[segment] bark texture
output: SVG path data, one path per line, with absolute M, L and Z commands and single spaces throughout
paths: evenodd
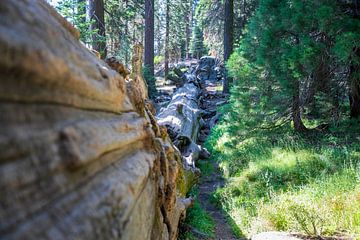
M 307 130 L 307 129 L 303 123 L 302 120 L 301 116 L 300 101 L 300 85 L 299 80 L 294 80 L 293 96 L 292 101 L 292 120 L 294 125 L 294 129 L 299 132 L 303 132 Z
M 92 46 L 94 50 L 99 52 L 101 56 L 102 59 L 105 59 L 107 54 L 106 43 L 105 27 L 104 12 L 104 1 L 102 0 L 89 0 L 89 9 L 90 19 L 93 20 L 93 24 L 91 26 L 91 30 L 95 32 L 92 37 L 93 46 Z
M 149 72 L 153 77 L 154 73 L 154 0 L 145 0 L 145 56 L 144 63 L 145 65 L 148 69 Z
M 234 4 L 233 0 L 225 0 L 225 11 L 224 32 L 224 63 L 228 60 L 230 56 L 233 51 L 233 45 L 234 25 Z M 230 87 L 232 80 L 228 75 L 226 72 L 224 80 L 223 89 L 224 93 L 229 93 Z
M 165 38 L 165 80 L 169 79 L 168 78 L 169 72 L 169 42 L 170 24 L 170 0 L 167 0 L 166 3 L 166 21 Z
M 78 41 L 79 33 L 43 0 L 31 1 L 1 0 L 0 5 L 0 84 L 0 181 L 0 235 L 2 239 L 166 239 L 176 239 L 179 220 L 192 199 L 184 199 L 194 177 L 193 172 L 184 170 L 180 153 L 173 145 L 164 128 L 156 123 L 151 105 L 144 100 L 140 81 L 132 76 L 127 80 L 95 56 Z
M 359 118 L 360 116 L 360 64 L 355 62 L 353 63 L 352 63 L 350 67 L 349 86 L 350 92 L 349 96 L 350 104 L 350 117 L 353 118 Z M 360 48 L 356 48 L 354 51 L 357 58 L 360 59 Z
M 166 127 L 171 138 L 174 142 L 176 146 L 181 152 L 187 168 L 194 172 L 199 172 L 195 165 L 196 160 L 203 156 L 207 156 L 207 151 L 197 144 L 200 129 L 204 123 L 202 116 L 203 112 L 200 108 L 199 104 L 199 100 L 201 93 L 201 88 L 196 76 L 194 73 L 186 73 L 181 77 L 185 80 L 185 84 L 175 92 L 168 106 L 160 111 L 157 117 L 159 125 Z

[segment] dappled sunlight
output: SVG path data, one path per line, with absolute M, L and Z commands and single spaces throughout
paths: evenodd
M 227 180 L 226 186 L 216 191 L 213 196 L 221 205 L 244 234 L 248 236 L 261 232 L 274 230 L 287 231 L 295 230 L 310 235 L 318 233 L 325 235 L 332 235 L 340 232 L 344 235 L 350 235 L 359 232 L 360 220 L 360 190 L 359 147 L 356 141 L 350 145 L 335 135 L 320 138 L 318 134 L 311 139 L 289 132 L 284 134 L 282 131 L 259 134 L 247 134 L 247 139 L 234 135 L 230 132 L 220 135 L 227 123 L 221 124 L 213 132 L 213 136 L 221 135 L 215 139 L 210 138 L 208 142 L 213 142 L 213 152 L 217 158 Z M 314 231 L 312 224 L 316 226 Z
M 258 217 L 267 219 L 275 228 L 283 230 L 294 229 L 298 231 L 305 231 L 312 235 L 329 234 L 333 234 L 337 231 L 342 231 L 346 229 L 351 229 L 355 232 L 359 231 L 360 215 L 360 181 L 356 177 L 357 169 L 349 169 L 328 179 L 323 179 L 307 185 L 302 188 L 285 193 L 279 193 L 268 203 L 260 205 L 258 209 Z

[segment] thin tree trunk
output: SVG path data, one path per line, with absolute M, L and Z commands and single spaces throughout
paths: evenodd
M 170 0 L 167 0 L 166 3 L 166 25 L 165 42 L 165 80 L 167 80 L 167 77 L 169 73 L 169 43 L 170 19 Z
M 360 64 L 356 63 L 352 63 L 350 67 L 350 72 L 349 79 L 350 77 L 349 83 L 350 95 L 349 93 L 350 107 L 350 117 L 353 118 L 359 118 L 360 116 L 360 81 L 359 77 L 360 71 Z M 354 50 L 356 55 L 360 57 L 360 48 L 357 48 Z
M 104 15 L 104 1 L 102 0 L 89 0 L 89 11 L 90 19 L 93 20 L 93 24 L 91 25 L 91 29 L 94 33 L 92 36 L 92 45 L 94 50 L 98 51 L 103 59 L 106 58 L 107 53 L 106 44 L 105 26 Z
M 234 26 L 233 28 L 234 18 L 234 5 L 233 0 L 225 0 L 225 11 L 224 32 L 224 62 L 226 62 L 229 58 L 233 50 L 233 32 Z M 225 93 L 229 93 L 230 85 L 232 81 L 232 80 L 228 75 L 228 71 L 226 71 L 226 72 L 223 85 L 223 92 Z
M 125 65 L 128 66 L 129 62 L 129 42 L 126 38 L 126 42 L 127 46 L 125 46 Z M 129 31 L 129 27 L 128 24 L 129 26 L 128 18 L 126 18 L 125 25 L 125 36 L 123 37 L 128 38 Z M 125 0 L 125 7 L 127 10 L 128 6 L 128 0 Z
M 339 110 L 340 106 L 340 101 L 339 97 L 340 93 L 339 94 L 339 89 L 335 87 L 335 92 L 332 100 L 333 105 L 332 110 L 332 119 L 334 126 L 339 126 L 340 112 Z
M 294 126 L 294 129 L 299 132 L 303 132 L 307 130 L 307 129 L 303 123 L 301 118 L 300 101 L 300 85 L 299 80 L 294 80 L 293 98 L 292 101 L 292 118 Z
M 189 11 L 186 16 L 186 39 L 185 43 L 186 59 L 189 59 L 190 46 L 191 28 L 191 22 L 192 6 L 191 1 L 187 1 L 189 2 Z
M 154 73 L 154 0 L 145 0 L 145 56 L 144 63 L 150 75 L 153 77 Z
M 158 19 L 157 24 L 156 35 L 155 33 L 156 37 L 156 42 L 157 46 L 156 51 L 156 55 L 160 56 L 162 52 L 161 50 L 162 48 L 161 43 L 162 45 L 162 41 L 161 28 L 162 30 L 161 22 L 162 24 L 161 19 Z
M 156 95 L 156 90 L 154 72 L 154 0 L 145 0 L 145 52 L 144 63 L 146 70 L 147 73 L 145 77 L 147 82 L 149 95 L 150 98 L 154 98 Z

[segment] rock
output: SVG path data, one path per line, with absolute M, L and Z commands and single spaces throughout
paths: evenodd
M 217 123 L 218 122 L 222 115 L 221 113 L 217 113 L 216 115 L 211 118 L 209 122 L 207 127 L 208 129 L 212 129 Z
M 144 99 L 147 95 L 141 82 L 140 57 L 133 59 L 133 72 L 130 76 L 136 83 L 130 87 L 138 92 L 135 101 L 124 78 L 97 57 L 79 42 L 77 31 L 51 7 L 44 0 L 26 1 L 2 0 L 0 4 L 0 91 L 0 125 L 0 234 L 3 239 L 176 239 L 179 221 L 185 214 L 188 201 L 183 201 L 196 175 L 184 168 L 181 155 L 166 133 L 157 123 L 153 116 L 154 110 Z

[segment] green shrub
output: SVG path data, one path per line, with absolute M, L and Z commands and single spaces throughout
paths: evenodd
M 161 64 L 164 60 L 165 59 L 164 56 L 162 56 L 158 55 L 154 57 L 154 64 L 157 65 Z

